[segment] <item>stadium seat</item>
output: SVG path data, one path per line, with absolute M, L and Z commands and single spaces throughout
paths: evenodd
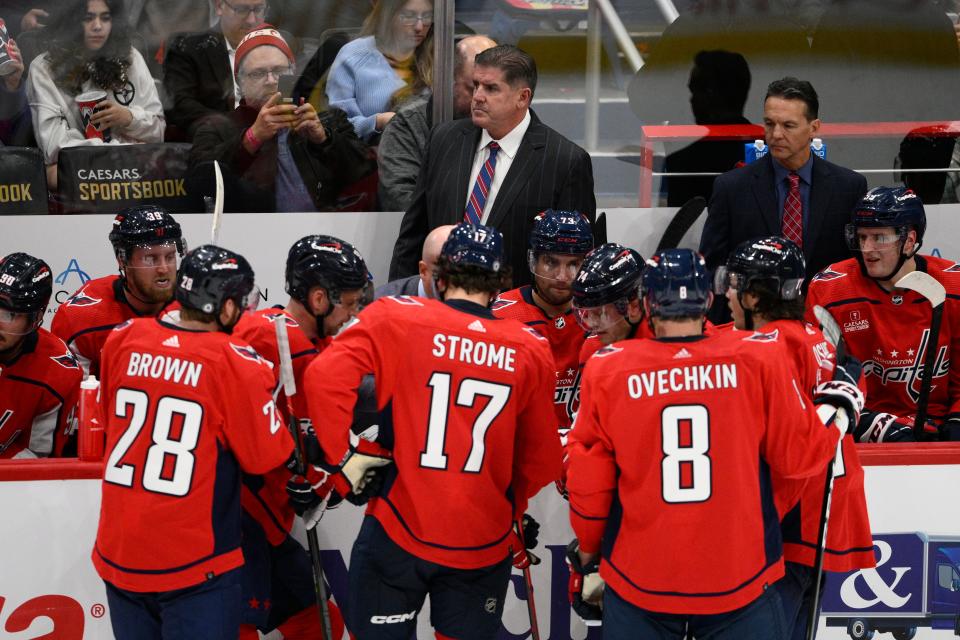
M 48 214 L 47 180 L 42 153 L 37 148 L 19 147 L 3 147 L 0 158 L 0 215 L 17 214 Z
M 60 152 L 58 166 L 59 195 L 63 213 L 113 213 L 122 208 L 146 202 L 157 204 L 174 213 L 192 212 L 187 191 L 186 176 L 190 145 L 183 143 L 155 143 L 148 144 L 85 146 L 63 148 Z

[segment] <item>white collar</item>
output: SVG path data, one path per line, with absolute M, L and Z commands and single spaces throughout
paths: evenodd
M 520 123 L 498 141 L 501 151 L 511 158 L 514 158 L 531 121 L 529 108 Z M 484 149 L 493 139 L 487 131 L 483 130 L 480 141 L 479 149 Z

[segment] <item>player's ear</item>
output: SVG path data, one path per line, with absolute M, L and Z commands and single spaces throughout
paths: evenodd
M 317 286 L 312 288 L 308 295 L 309 306 L 308 311 L 314 315 L 321 315 L 327 312 L 330 302 L 326 289 Z

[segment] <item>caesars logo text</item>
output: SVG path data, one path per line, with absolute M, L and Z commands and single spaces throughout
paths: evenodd
M 31 201 L 33 200 L 30 190 L 32 185 L 28 183 L 20 183 L 16 184 L 0 184 L 0 203 Z

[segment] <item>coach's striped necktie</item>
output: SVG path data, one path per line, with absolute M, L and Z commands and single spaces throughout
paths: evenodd
M 496 141 L 492 141 L 487 145 L 490 151 L 489 157 L 482 166 L 470 195 L 464 214 L 464 221 L 476 225 L 481 224 L 484 208 L 489 192 L 495 170 L 497 157 L 500 146 Z

